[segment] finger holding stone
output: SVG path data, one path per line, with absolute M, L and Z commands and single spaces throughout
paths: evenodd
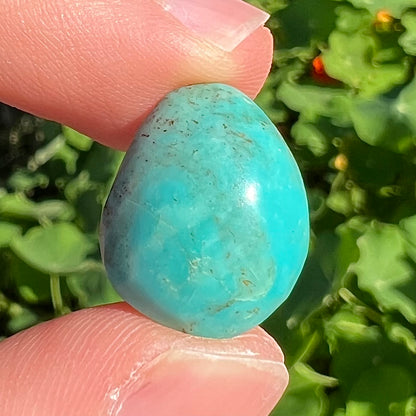
M 40 0 L 0 0 L 2 23 L 0 27 L 0 100 L 34 114 L 66 124 L 104 144 L 124 150 L 128 147 L 137 129 L 156 104 L 169 92 L 184 85 L 209 82 L 221 82 L 235 86 L 253 98 L 258 93 L 270 69 L 273 50 L 271 33 L 263 25 L 268 15 L 240 0 L 127 0 L 116 2 L 108 0 L 81 2 L 73 0 L 58 0 L 51 2 Z
M 175 414 L 183 416 L 267 416 L 284 391 L 288 381 L 281 351 L 276 342 L 261 329 L 256 328 L 236 338 L 224 340 L 211 340 L 190 336 L 156 324 L 123 303 L 79 311 L 39 325 L 0 342 L 0 355 L 3 363 L 0 369 L 0 397 L 2 413 L 11 416 L 31 415 L 38 416 L 62 415 L 69 416 L 102 415 L 132 416 L 141 415 L 164 416 Z

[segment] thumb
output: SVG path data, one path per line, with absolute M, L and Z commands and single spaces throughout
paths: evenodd
M 2 23 L 0 27 L 0 100 L 34 114 L 66 124 L 90 136 L 104 144 L 121 149 L 127 148 L 139 126 L 159 100 L 172 90 L 189 84 L 216 82 L 231 84 L 253 98 L 262 86 L 270 68 L 273 48 L 271 33 L 263 27 L 267 14 L 240 0 L 133 0 L 115 1 L 107 0 L 82 2 L 75 0 L 58 0 L 51 2 L 40 0 L 0 0 Z
M 288 378 L 279 346 L 259 327 L 235 338 L 223 340 L 204 339 L 184 334 L 158 325 L 139 314 L 126 304 L 122 303 L 84 310 L 39 325 L 5 340 L 0 345 L 2 364 L 0 368 L 0 400 L 4 414 L 11 416 L 31 415 L 38 416 L 52 416 L 59 415 L 72 416 L 99 415 L 136 416 L 140 415 L 163 416 L 173 415 L 190 416 L 267 416 L 286 387 Z

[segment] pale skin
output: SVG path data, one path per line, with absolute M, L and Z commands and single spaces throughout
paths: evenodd
M 108 146 L 125 150 L 145 117 L 162 97 L 172 90 L 185 85 L 206 82 L 220 82 L 232 85 L 254 98 L 261 88 L 269 72 L 273 50 L 271 34 L 265 27 L 258 27 L 231 51 L 224 50 L 185 26 L 152 0 L 87 1 L 69 0 L 0 0 L 2 23 L 0 27 L 0 101 L 40 116 L 66 124 Z M 194 337 L 157 325 L 124 303 L 76 312 L 24 331 L 0 343 L 0 400 L 2 411 L 9 416 L 97 415 L 265 416 L 269 414 L 285 389 L 288 379 L 281 349 L 260 327 L 232 340 L 211 340 Z

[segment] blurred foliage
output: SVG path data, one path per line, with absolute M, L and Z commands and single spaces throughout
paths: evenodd
M 42 120 L 1 104 L 0 109 L 0 312 L 0 336 L 7 336 L 42 321 L 72 310 L 120 300 L 108 281 L 100 257 L 98 241 L 98 230 L 102 206 L 122 158 L 123 154 L 104 147 L 69 128 L 49 121 Z
M 310 251 L 304 270 L 290 298 L 264 325 L 282 346 L 291 377 L 289 388 L 274 411 L 273 416 L 416 416 L 416 81 L 414 76 L 416 60 L 416 0 L 251 0 L 271 14 L 269 25 L 276 39 L 273 71 L 257 101 L 280 129 L 300 165 L 308 191 L 312 232 Z M 107 149 L 66 127 L 39 119 L 6 106 L 0 106 L 0 336 L 7 336 L 62 312 L 119 300 L 108 282 L 99 256 L 98 229 L 102 206 L 122 157 L 121 153 Z
M 303 272 L 290 299 L 263 325 L 282 345 L 291 377 L 289 388 L 272 414 L 276 416 L 416 416 L 416 105 L 416 0 L 292 0 L 276 2 L 276 10 L 268 9 L 269 1 L 254 2 L 272 13 L 269 25 L 276 39 L 274 68 L 258 101 L 280 129 L 299 163 L 306 183 L 310 205 L 312 236 L 309 256 Z

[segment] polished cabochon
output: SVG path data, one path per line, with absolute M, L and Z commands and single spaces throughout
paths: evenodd
M 152 319 L 164 325 L 191 334 L 215 338 L 231 337 L 246 331 L 265 320 L 289 295 L 301 271 L 307 254 L 309 239 L 309 225 L 306 193 L 297 164 L 277 129 L 258 106 L 240 91 L 222 84 L 199 84 L 178 89 L 165 97 L 142 125 L 125 157 L 104 209 L 101 227 L 101 250 L 108 275 L 115 288 L 128 303 Z

